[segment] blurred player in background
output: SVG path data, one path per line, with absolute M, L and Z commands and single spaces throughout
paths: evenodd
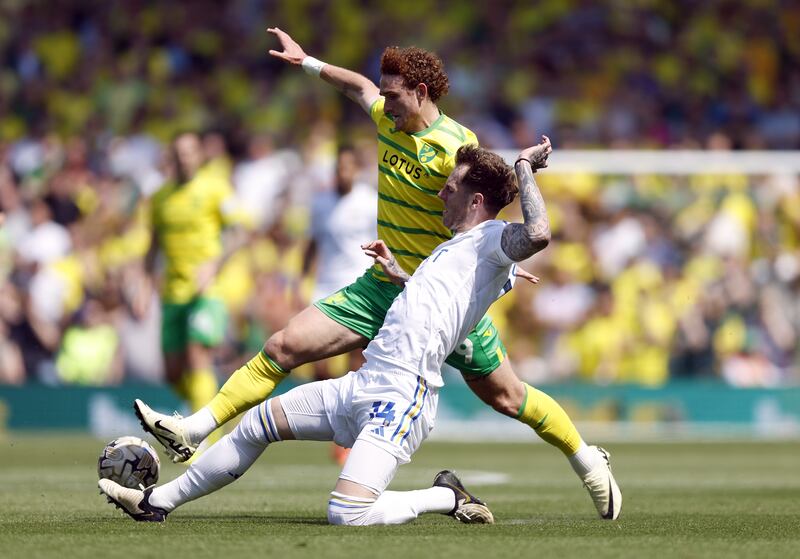
M 247 222 L 238 210 L 227 176 L 215 166 L 209 166 L 199 134 L 183 133 L 175 138 L 170 147 L 169 163 L 171 179 L 152 196 L 150 210 L 152 234 L 150 248 L 145 259 L 145 273 L 153 279 L 158 252 L 164 255 L 164 269 L 161 290 L 162 314 L 162 343 L 167 379 L 176 391 L 189 405 L 193 411 L 200 409 L 214 397 L 218 387 L 213 367 L 213 349 L 223 341 L 227 319 L 226 306 L 215 291 L 215 278 L 228 257 L 242 244 L 241 236 L 223 247 L 222 231 L 224 227 Z
M 225 134 L 219 130 L 212 129 L 204 132 L 201 136 L 202 149 L 206 159 L 204 167 L 204 172 L 208 173 L 228 182 L 230 181 L 233 170 L 233 162 L 228 152 L 228 145 Z
M 443 203 L 437 195 L 455 166 L 455 154 L 463 144 L 478 143 L 475 134 L 438 110 L 437 101 L 448 91 L 449 83 L 441 61 L 435 54 L 416 48 L 387 48 L 381 58 L 380 88 L 363 75 L 325 63 L 307 55 L 290 36 L 278 28 L 267 30 L 280 40 L 282 51 L 270 50 L 270 54 L 325 80 L 357 103 L 376 123 L 378 135 L 378 237 L 384 240 L 403 268 L 412 273 L 437 245 L 453 236 L 442 222 Z M 136 408 L 146 430 L 154 435 L 176 460 L 186 460 L 206 435 L 241 412 L 264 400 L 295 366 L 362 347 L 377 334 L 389 306 L 402 288 L 391 283 L 377 263 L 354 283 L 303 310 L 283 329 L 269 338 L 261 352 L 233 374 L 208 406 L 184 420 L 156 413 L 137 399 Z M 620 502 L 613 499 L 607 454 L 585 443 L 563 408 L 547 395 L 517 379 L 490 317 L 484 317 L 445 362 L 461 372 L 471 390 L 497 411 L 527 424 L 544 440 L 560 449 L 587 489 L 601 517 L 611 519 L 618 517 Z

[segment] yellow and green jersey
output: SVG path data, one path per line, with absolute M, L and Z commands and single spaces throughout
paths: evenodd
M 222 254 L 222 227 L 242 220 L 242 216 L 235 214 L 236 205 L 231 184 L 223 176 L 204 167 L 190 180 L 184 184 L 168 183 L 153 196 L 150 209 L 152 226 L 157 236 L 159 247 L 165 255 L 165 274 L 162 292 L 162 300 L 173 304 L 187 303 L 197 295 L 196 275 L 200 266 Z M 216 288 L 213 284 L 205 294 L 214 297 Z
M 378 140 L 378 238 L 385 241 L 403 269 L 411 275 L 436 246 L 452 237 L 452 233 L 442 224 L 443 201 L 437 196 L 455 165 L 455 155 L 460 145 L 477 142 L 476 134 L 442 113 L 427 129 L 411 134 L 396 130 L 393 121 L 384 114 L 384 98 L 380 97 L 371 105 L 370 114 L 377 126 Z M 371 270 L 377 279 L 388 281 L 378 264 Z

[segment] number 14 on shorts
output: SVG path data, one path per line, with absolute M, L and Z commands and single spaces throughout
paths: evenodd
M 384 420 L 372 432 L 383 437 L 384 433 L 384 428 L 389 426 L 394 421 L 395 417 L 394 402 L 389 402 L 375 401 L 372 405 L 372 410 L 369 414 L 369 420 L 380 419 Z M 381 410 L 381 405 L 384 408 Z

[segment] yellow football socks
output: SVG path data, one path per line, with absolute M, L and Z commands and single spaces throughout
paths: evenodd
M 218 425 L 225 423 L 240 413 L 265 400 L 275 388 L 289 373 L 283 369 L 268 356 L 262 350 L 242 367 L 233 373 L 221 389 L 207 405 Z
M 571 456 L 577 452 L 582 440 L 576 428 L 562 407 L 548 395 L 524 383 L 526 390 L 526 395 L 517 416 L 518 420 L 530 426 L 545 441 L 561 450 L 566 456 Z

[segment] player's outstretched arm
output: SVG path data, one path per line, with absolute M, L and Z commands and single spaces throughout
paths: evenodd
M 281 44 L 282 51 L 271 49 L 269 54 L 291 64 L 302 66 L 306 72 L 319 76 L 357 103 L 368 113 L 373 103 L 380 95 L 379 89 L 374 83 L 364 76 L 350 70 L 325 63 L 307 55 L 300 46 L 285 32 L 276 27 L 266 30 L 278 38 Z
M 380 240 L 375 240 L 360 246 L 366 255 L 374 258 L 377 263 L 380 264 L 384 272 L 393 284 L 403 286 L 411 276 L 402 269 L 384 241 Z
M 549 138 L 543 135 L 543 142 L 535 146 L 523 150 L 515 164 L 515 169 L 518 181 L 519 195 L 523 218 L 523 223 L 511 223 L 504 229 L 501 241 L 502 250 L 512 259 L 518 262 L 526 259 L 545 248 L 549 243 L 551 235 L 545 204 L 534 178 L 535 169 L 547 167 L 547 158 L 552 151 L 552 147 Z

